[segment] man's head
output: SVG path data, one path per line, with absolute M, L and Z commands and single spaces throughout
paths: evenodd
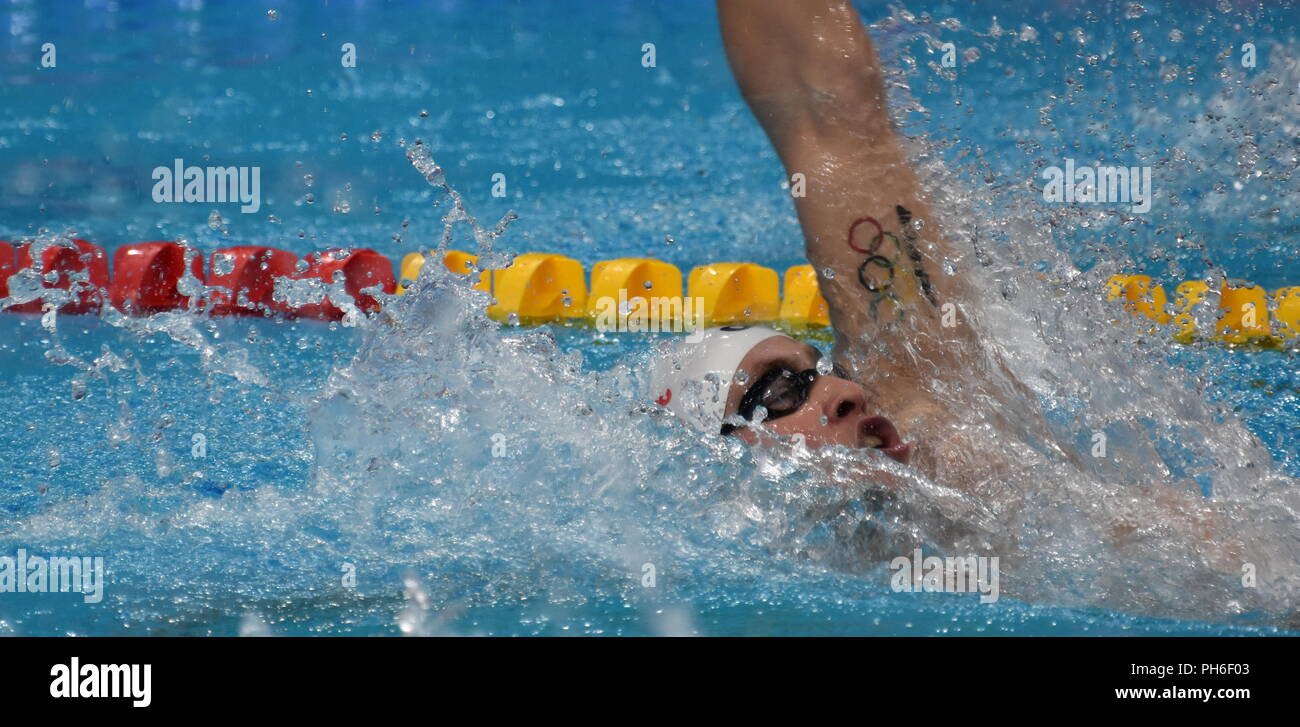
M 758 434 L 747 425 L 761 420 L 768 430 L 779 435 L 801 435 L 809 447 L 835 445 L 876 448 L 900 462 L 906 462 L 911 451 L 888 420 L 867 410 L 864 388 L 852 381 L 827 373 L 830 367 L 817 365 L 822 355 L 816 348 L 764 327 L 731 326 L 709 329 L 678 344 L 674 350 L 657 362 L 651 379 L 656 402 L 671 410 L 699 432 L 735 434 L 751 445 L 760 442 Z

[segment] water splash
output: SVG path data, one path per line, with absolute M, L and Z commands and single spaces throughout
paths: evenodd
M 891 594 L 884 560 L 913 548 L 1003 555 L 1007 599 L 1246 623 L 1283 623 L 1295 610 L 1295 485 L 1211 391 L 1222 365 L 1201 349 L 1180 354 L 1100 301 L 1105 277 L 1163 250 L 1195 275 L 1227 269 L 1214 253 L 1201 210 L 1251 215 L 1242 195 L 1206 202 L 1187 216 L 1145 225 L 1119 215 L 1036 208 L 1013 196 L 1026 180 L 997 165 L 1006 148 L 962 148 L 944 136 L 961 128 L 919 85 L 909 44 L 933 45 L 941 29 L 980 49 L 979 64 L 1010 56 L 1048 65 L 1058 43 L 1082 72 L 1105 80 L 1111 55 L 1097 52 L 1099 26 L 1082 22 L 1078 32 L 939 24 L 898 11 L 876 28 L 905 71 L 893 80 L 900 124 L 939 130 L 911 150 L 945 214 L 939 223 L 963 252 L 944 266 L 991 294 L 962 313 L 992 342 L 986 362 L 992 385 L 937 379 L 960 405 L 949 445 L 934 450 L 935 479 L 867 453 L 789 448 L 751 452 L 735 441 L 700 441 L 644 404 L 642 350 L 600 370 L 596 345 L 572 346 L 571 331 L 502 327 L 482 315 L 489 297 L 435 263 L 381 316 L 329 334 L 278 321 L 260 325 L 206 320 L 196 286 L 192 311 L 132 319 L 105 309 L 112 345 L 85 350 L 63 329 L 78 323 L 48 310 L 39 325 L 44 361 L 70 367 L 72 399 L 24 422 L 67 413 L 70 429 L 50 470 L 61 474 L 88 458 L 105 471 L 75 490 L 59 478 L 24 472 L 17 482 L 43 484 L 56 495 L 19 508 L 0 541 L 80 552 L 108 552 L 115 585 L 103 611 L 5 615 L 0 631 L 49 632 L 58 619 L 79 619 L 85 632 L 240 633 L 266 625 L 255 614 L 276 614 L 275 633 L 748 633 L 770 622 L 814 632 L 833 620 L 849 631 L 1031 629 L 1063 613 L 1008 603 L 988 610 Z M 1251 139 L 1218 123 L 1195 126 L 1160 169 L 1176 175 L 1230 166 L 1243 184 L 1283 184 L 1295 167 L 1279 150 L 1289 123 L 1279 103 L 1274 111 L 1245 111 Z M 438 253 L 467 228 L 485 270 L 509 265 L 509 252 L 496 250 L 514 215 L 480 226 L 424 144 L 411 143 L 406 159 L 448 202 Z M 1032 105 L 1034 136 L 1006 144 L 1031 159 L 1054 152 L 1052 134 L 1090 140 L 1088 114 L 1074 120 L 1079 77 Z M 291 356 L 268 356 L 245 333 L 309 351 L 337 333 L 357 349 L 320 367 L 320 384 Z M 1269 81 L 1229 78 L 1207 96 L 1201 78 L 1190 92 L 1241 116 L 1239 95 L 1271 101 Z M 1244 590 L 1227 554 L 1200 546 L 1196 530 L 1218 527 L 1259 568 L 1260 587 Z M 734 221 L 737 239 L 757 237 L 768 221 L 739 198 L 692 224 Z M 190 442 L 207 411 L 189 396 L 227 416 L 206 422 L 216 457 L 193 459 Z M 1148 494 L 1155 483 L 1187 494 L 1214 493 L 1213 510 Z M 1080 628 L 1136 629 L 1124 617 L 1070 614 Z M 276 291 L 284 300 L 319 300 L 334 289 L 317 285 Z M 1184 83 L 1179 72 L 1145 57 L 1162 83 Z M 1108 434 L 1109 457 L 1088 455 L 1092 432 Z M 33 300 L 38 287 L 20 276 L 15 300 Z M 975 494 L 952 485 L 975 472 Z M 1097 128 L 1117 148 L 1133 139 Z M 684 249 L 690 230 L 664 241 Z

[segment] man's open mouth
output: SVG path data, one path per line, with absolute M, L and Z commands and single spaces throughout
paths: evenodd
M 907 463 L 911 450 L 911 444 L 903 442 L 892 422 L 883 416 L 874 416 L 864 420 L 860 427 L 860 446 L 874 448 L 879 450 L 888 456 L 902 463 Z

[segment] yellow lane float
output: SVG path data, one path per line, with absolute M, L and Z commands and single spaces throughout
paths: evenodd
M 681 330 L 685 318 L 695 312 L 686 309 L 682 276 L 679 268 L 664 262 L 647 258 L 625 258 L 594 263 L 591 273 L 591 289 L 586 308 L 586 316 L 604 330 Z
M 584 267 L 576 260 L 560 255 L 540 253 L 526 253 L 516 257 L 512 265 L 505 269 L 493 271 L 492 280 L 492 293 L 497 302 L 488 307 L 488 315 L 496 320 L 524 324 L 584 318 L 587 298 Z
M 1271 338 L 1267 296 L 1262 287 L 1225 285 L 1221 293 L 1219 309 L 1223 312 L 1216 326 L 1216 333 L 1219 338 L 1232 344 L 1244 344 Z
M 487 311 L 493 319 L 524 324 L 588 321 L 612 330 L 679 330 L 689 317 L 702 316 L 705 326 L 773 322 L 795 330 L 829 327 L 829 308 L 819 289 L 816 272 L 810 264 L 792 266 L 783 273 L 783 290 L 775 270 L 752 263 L 722 262 L 695 267 L 687 278 L 684 295 L 682 272 L 673 264 L 649 258 L 628 258 L 600 261 L 592 265 L 590 293 L 582 264 L 567 256 L 530 252 L 516 257 L 511 267 L 494 271 L 479 271 L 475 288 L 491 293 L 496 300 Z M 1203 310 L 1210 297 L 1210 286 L 1199 279 L 1178 283 L 1171 298 L 1149 275 L 1113 275 L 1106 284 L 1107 300 L 1118 302 L 1131 314 L 1149 320 L 1185 344 L 1202 338 L 1241 346 L 1280 348 L 1287 339 L 1300 337 L 1300 286 L 1280 288 L 1270 295 L 1261 287 L 1224 280 L 1219 287 L 1218 311 Z M 476 257 L 461 251 L 447 251 L 442 262 L 451 271 L 472 275 L 477 268 Z M 400 268 L 402 281 L 415 281 L 428 254 L 412 253 L 404 258 Z M 1211 334 L 1197 330 L 1197 316 L 1203 321 L 1216 320 Z M 632 318 L 641 322 L 641 327 L 627 325 Z
M 1277 306 L 1274 312 L 1274 316 L 1278 327 L 1275 333 L 1284 338 L 1300 337 L 1300 285 L 1279 289 L 1272 294 Z
M 705 325 L 747 324 L 775 321 L 780 310 L 780 300 L 777 275 L 774 270 L 751 263 L 715 263 L 694 268 L 689 276 L 688 296 L 703 299 Z
M 830 325 L 828 304 L 820 292 L 815 271 L 812 265 L 800 265 L 787 268 L 784 279 L 784 288 L 785 294 L 782 300 L 778 317 L 783 323 L 798 327 L 826 327 Z
M 1108 282 L 1108 300 L 1116 300 L 1122 297 L 1125 301 L 1122 306 L 1134 315 L 1142 315 L 1160 324 L 1169 323 L 1170 317 L 1165 308 L 1167 302 L 1165 292 L 1161 286 L 1152 284 L 1152 279 L 1145 275 L 1136 275 L 1120 276 L 1113 276 Z
M 1209 298 L 1210 285 L 1200 280 L 1180 282 L 1176 288 L 1173 303 L 1168 302 L 1163 288 L 1144 275 L 1115 275 L 1108 280 L 1108 300 L 1124 300 L 1123 305 L 1131 314 L 1143 316 L 1160 324 L 1172 323 L 1174 339 L 1186 344 L 1201 338 L 1237 345 L 1268 348 L 1282 347 L 1286 339 L 1300 336 L 1300 286 L 1279 289 L 1270 297 L 1262 287 L 1230 281 L 1221 282 L 1214 334 L 1207 336 L 1199 335 L 1197 329 L 1197 312 L 1205 321 L 1208 313 L 1198 308 Z
M 426 260 L 425 255 L 417 252 L 406 255 L 401 262 L 397 294 L 405 294 L 406 288 L 401 281 L 415 281 L 418 277 L 420 271 Z M 465 275 L 472 273 L 477 263 L 477 256 L 459 251 L 448 251 L 443 259 L 444 266 L 450 271 Z M 486 292 L 490 292 L 489 271 L 481 271 L 478 281 L 472 288 Z
M 1173 320 L 1176 326 L 1174 339 L 1182 343 L 1190 343 L 1194 341 L 1196 324 L 1193 312 L 1193 308 L 1204 301 L 1207 296 L 1209 289 L 1208 285 L 1201 281 L 1183 281 L 1176 287 L 1174 307 L 1175 313 Z

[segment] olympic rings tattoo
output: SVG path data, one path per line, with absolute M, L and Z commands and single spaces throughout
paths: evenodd
M 854 221 L 849 228 L 848 237 L 848 244 L 850 248 L 859 253 L 871 255 L 876 253 L 883 238 L 884 232 L 882 227 L 878 221 L 871 217 L 863 217 Z M 869 249 L 863 249 L 854 244 L 854 231 L 861 223 L 871 223 L 876 229 L 876 234 Z
M 938 305 L 931 281 L 923 266 L 921 254 L 916 244 L 916 234 L 911 225 L 912 217 L 911 212 L 901 205 L 896 205 L 895 211 L 901 224 L 902 240 L 891 232 L 886 232 L 876 219 L 868 216 L 856 219 L 848 229 L 847 244 L 854 251 L 868 256 L 858 268 L 858 280 L 867 291 L 874 294 L 869 306 L 873 316 L 878 316 L 878 308 L 881 301 L 888 300 L 894 303 L 900 315 L 904 312 L 900 299 L 892 292 L 896 274 L 896 261 L 878 253 L 886 234 L 893 240 L 896 254 L 905 250 L 912 263 L 913 270 L 923 293 L 932 305 Z M 876 229 L 868 248 L 860 247 L 853 238 L 858 226 L 868 223 Z M 869 268 L 879 268 L 888 272 L 888 277 L 880 281 L 868 276 Z
M 848 232 L 847 244 L 854 251 L 869 256 L 858 268 L 858 278 L 863 287 L 876 295 L 869 304 L 873 317 L 878 317 L 878 308 L 881 300 L 890 300 L 897 305 L 900 301 L 891 291 L 895 275 L 894 262 L 887 257 L 877 254 L 885 235 L 889 234 L 897 243 L 897 238 L 890 233 L 886 233 L 880 223 L 874 217 L 860 217 L 852 223 Z M 855 244 L 854 235 L 857 227 L 865 223 L 870 223 L 876 231 L 869 248 L 864 249 Z M 878 285 L 868 281 L 867 268 L 873 266 L 883 268 L 888 271 L 888 279 Z
M 872 255 L 866 259 L 858 269 L 858 275 L 860 283 L 869 291 L 875 293 L 883 293 L 889 291 L 892 286 L 895 274 L 894 263 L 887 258 L 879 255 Z M 865 273 L 867 267 L 873 264 L 887 270 L 889 274 L 888 280 L 878 286 L 867 280 Z
M 892 291 L 896 273 L 895 262 L 887 257 L 877 254 L 870 254 L 859 267 L 857 272 L 860 284 L 868 291 L 873 294 L 869 309 L 873 318 L 879 318 L 879 306 L 882 301 L 889 301 L 893 303 L 896 310 L 901 314 L 903 310 L 899 299 Z M 869 274 L 876 268 L 887 271 L 888 275 L 882 279 Z
M 895 267 L 893 261 L 881 255 L 871 255 L 858 267 L 858 275 L 859 281 L 866 290 L 875 294 L 870 303 L 870 310 L 874 319 L 880 314 L 878 310 L 880 302 L 887 300 L 891 301 L 901 311 L 901 302 L 892 290 L 895 274 Z M 878 267 L 888 271 L 888 278 L 878 283 L 869 280 L 867 276 L 868 267 Z

